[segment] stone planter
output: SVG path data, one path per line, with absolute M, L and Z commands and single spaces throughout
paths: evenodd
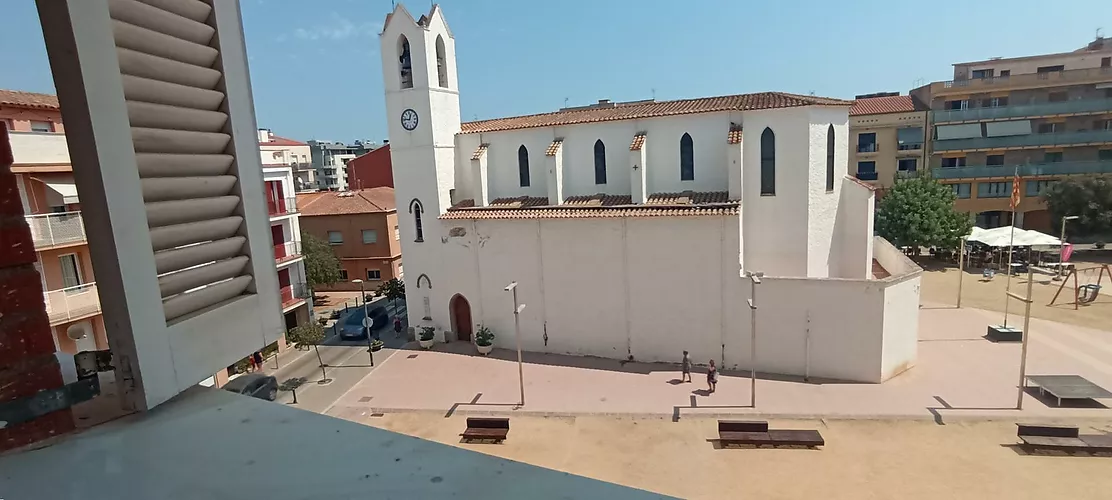
M 489 354 L 492 350 L 493 349 L 493 345 L 487 345 L 485 346 L 476 344 L 477 349 L 480 354 L 485 355 Z
M 421 348 L 426 349 L 426 350 L 431 349 L 435 342 L 436 341 L 432 339 L 428 340 L 423 340 L 423 339 L 418 341 Z

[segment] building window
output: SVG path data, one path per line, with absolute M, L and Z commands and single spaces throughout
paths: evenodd
M 328 240 L 330 245 L 338 245 L 343 244 L 343 236 L 342 232 L 338 231 L 328 231 Z
M 835 152 L 835 133 L 833 125 L 831 123 L 828 127 L 827 147 L 826 182 L 826 191 L 834 191 L 835 174 L 834 176 Z
M 1063 161 L 1063 152 L 1045 152 L 1044 155 L 1044 163 L 1055 163 Z
M 762 133 L 760 144 L 760 195 L 775 195 L 776 181 L 775 177 L 776 171 L 776 164 L 775 135 L 771 128 L 766 127 Z
M 398 225 L 394 225 L 394 233 L 395 239 L 396 241 L 400 241 L 400 230 Z
M 1106 88 L 1104 93 L 1105 98 L 1112 98 L 1112 88 Z
M 971 187 L 971 183 L 960 183 L 956 184 L 950 184 L 954 194 L 958 199 L 966 199 L 970 198 Z
M 600 140 L 596 140 L 594 147 L 594 161 L 595 181 L 596 185 L 605 184 L 607 183 L 606 167 L 606 155 L 604 143 Z
M 1112 149 L 1103 149 L 1098 151 L 1098 161 L 1108 161 L 1112 160 Z
M 346 269 L 340 269 L 339 272 L 340 278 L 342 281 L 346 281 L 349 279 L 348 272 Z
M 1053 92 L 1049 93 L 1048 98 L 1048 102 L 1065 102 L 1068 100 L 1068 96 L 1067 92 Z
M 1004 165 L 1004 154 L 996 154 L 994 155 L 986 155 L 986 165 L 991 166 L 1000 166 Z
M 857 170 L 856 177 L 861 180 L 872 181 L 877 180 L 878 176 L 876 170 L 876 161 L 860 161 L 857 165 Z
M 951 168 L 962 167 L 966 166 L 966 157 L 945 157 L 941 159 L 940 167 L 945 168 Z
M 972 70 L 972 79 L 991 79 L 994 75 L 994 69 L 983 69 L 979 70 Z
M 79 261 L 77 254 L 72 253 L 59 256 L 63 284 L 63 288 L 69 288 L 78 286 L 83 284 L 82 276 L 80 268 Z
M 400 35 L 398 43 L 399 63 L 400 84 L 402 89 L 413 88 L 411 55 L 410 50 L 410 45 L 407 39 L 404 35 Z
M 876 133 L 861 133 L 858 137 L 858 141 L 857 152 L 864 153 L 876 152 L 878 150 L 876 140 Z
M 693 142 L 692 138 L 688 133 L 684 133 L 680 141 L 680 181 L 687 181 L 694 180 Z
M 924 136 L 922 127 L 910 127 L 908 128 L 901 128 L 897 130 L 897 134 L 898 150 L 918 150 L 923 148 L 923 138 Z
M 521 145 L 518 150 L 519 181 L 520 187 L 530 187 L 530 174 L 528 150 L 525 145 Z
M 366 269 L 367 280 L 378 281 L 376 280 L 381 280 L 381 274 L 380 270 L 376 269 Z
M 30 127 L 32 132 L 48 133 L 55 132 L 54 123 L 45 121 L 30 121 Z
M 968 100 L 954 100 L 950 101 L 946 101 L 944 105 L 945 109 L 950 110 L 963 110 L 968 109 Z
M 1005 78 L 1010 76 L 1010 70 L 1001 70 L 998 77 Z
M 1039 180 L 1037 181 L 1026 181 L 1025 195 L 1031 197 L 1040 196 L 1045 192 L 1048 187 L 1058 181 L 1052 180 Z
M 443 88 L 448 88 L 448 83 L 444 42 L 441 36 L 438 34 L 435 45 L 437 68 L 439 86 Z
M 1093 130 L 1112 130 L 1112 119 L 1097 119 L 1099 120 L 1094 120 L 1093 125 Z
M 1036 72 L 1040 74 L 1045 73 L 1059 72 L 1064 71 L 1064 65 L 1052 65 L 1054 66 L 1037 67 Z
M 1059 132 L 1064 124 L 1058 123 L 1040 123 L 1037 128 L 1037 132 L 1040 134 L 1055 133 Z
M 402 280 L 404 279 L 404 271 L 403 264 L 399 263 L 397 267 L 397 270 L 396 275 L 397 279 Z
M 416 206 L 413 212 L 414 216 L 414 222 L 416 234 L 415 242 L 423 242 L 422 212 L 421 206 Z
M 373 244 L 377 243 L 377 231 L 372 229 L 363 229 L 362 232 L 362 239 L 364 244 Z
M 898 171 L 907 172 L 915 172 L 917 169 L 917 158 L 909 158 L 907 159 L 902 159 L 898 160 L 898 166 L 897 164 Z
M 986 108 L 991 108 L 1007 106 L 1008 102 L 1008 97 L 992 97 L 990 98 L 986 98 L 981 100 L 981 107 Z
M 1005 182 L 982 182 L 978 183 L 978 198 L 1000 198 L 1009 197 L 1011 194 L 1011 181 Z
M 1112 57 L 1105 57 L 1101 58 L 1101 63 L 1100 67 L 1105 68 L 1107 68 L 1112 67 Z

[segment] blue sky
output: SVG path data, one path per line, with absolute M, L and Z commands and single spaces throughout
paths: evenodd
M 445 0 L 440 2 L 455 37 L 463 120 L 552 111 L 567 103 L 580 106 L 600 99 L 629 100 L 649 98 L 670 99 L 774 90 L 847 98 L 860 93 L 907 90 L 930 81 L 950 79 L 954 62 L 1074 50 L 1091 40 L 1103 22 L 1105 35 L 1112 35 L 1112 3 L 1107 0 L 1002 0 L 914 2 L 785 0 L 757 2 L 738 0 L 563 0 L 558 2 L 522 0 Z M 259 125 L 291 139 L 384 139 L 386 127 L 377 34 L 392 3 L 388 0 L 241 0 Z M 0 0 L 7 23 L 0 33 L 0 88 L 53 93 L 53 85 L 33 0 Z M 414 17 L 429 10 L 429 1 L 406 2 Z

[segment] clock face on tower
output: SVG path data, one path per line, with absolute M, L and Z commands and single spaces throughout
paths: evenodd
M 404 129 L 408 131 L 412 131 L 417 127 L 418 123 L 418 116 L 417 112 L 412 109 L 405 109 L 401 115 L 401 123 Z

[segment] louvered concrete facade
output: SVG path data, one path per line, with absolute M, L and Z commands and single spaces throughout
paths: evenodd
M 519 316 L 523 350 L 675 363 L 686 349 L 697 359 L 714 359 L 729 368 L 755 367 L 766 372 L 880 383 L 914 364 L 918 308 L 918 268 L 900 259 L 887 242 L 873 240 L 873 189 L 847 176 L 848 101 L 775 92 L 665 101 L 607 102 L 533 115 L 460 123 L 454 37 L 439 6 L 418 18 L 399 5 L 387 18 L 380 38 L 386 103 L 409 307 L 409 324 L 447 331 L 436 338 L 467 342 L 483 325 L 495 331 L 495 346 L 514 348 L 515 305 L 504 287 L 516 281 L 517 298 L 527 306 Z M 743 272 L 766 272 L 757 330 L 769 332 L 758 360 L 751 348 L 750 286 Z M 889 276 L 873 276 L 874 260 Z

